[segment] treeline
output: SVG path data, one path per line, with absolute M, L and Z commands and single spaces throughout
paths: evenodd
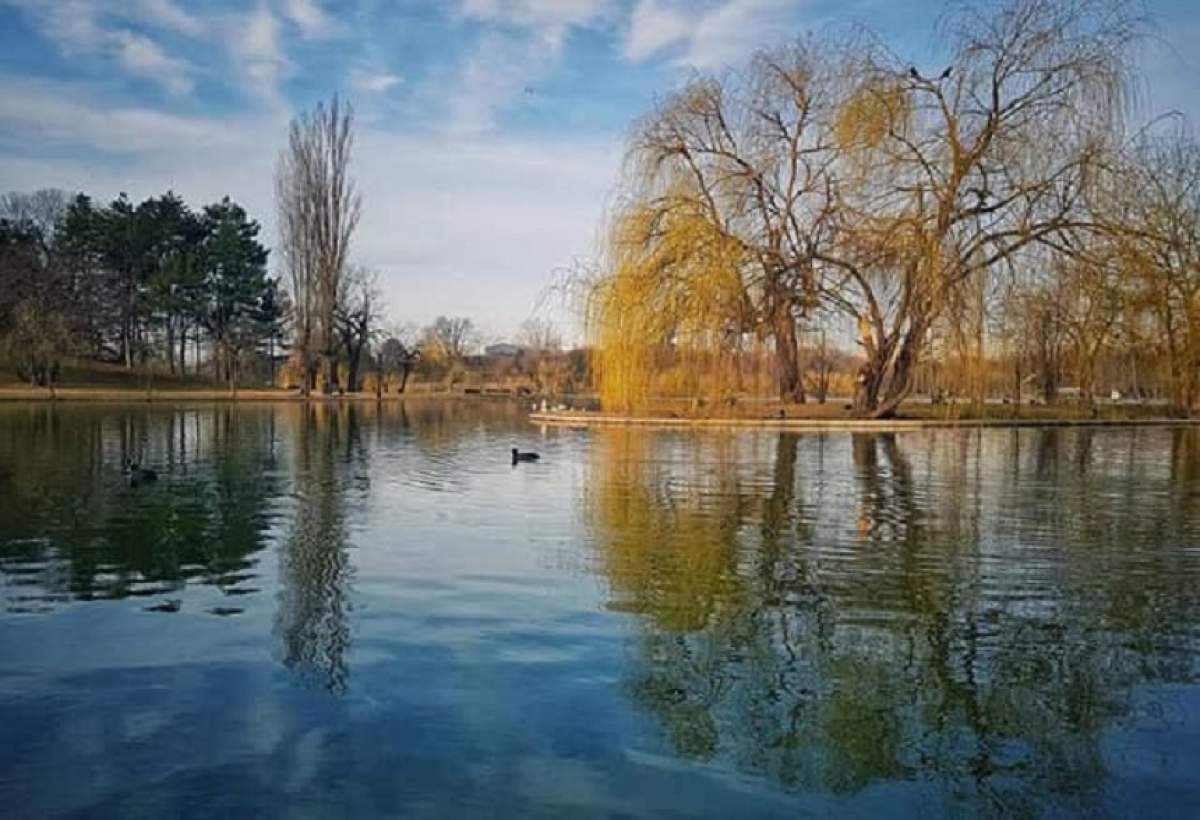
M 1161 120 L 1141 129 L 1129 123 L 1136 47 L 1145 29 L 1134 8 L 1117 0 L 1009 0 L 953 5 L 941 31 L 947 61 L 931 66 L 913 64 L 874 33 L 826 34 L 760 53 L 736 71 L 696 76 L 637 121 L 628 146 L 621 195 L 610 222 L 605 257 L 585 279 L 587 329 L 594 346 L 602 401 L 631 410 L 659 390 L 663 371 L 713 359 L 735 375 L 743 353 L 767 350 L 774 355 L 778 396 L 805 402 L 814 380 L 813 339 L 839 340 L 855 357 L 853 408 L 863 416 L 890 416 L 917 386 L 952 382 L 979 396 L 995 387 L 988 373 L 1001 367 L 1010 392 L 1055 397 L 1068 371 L 1085 398 L 1094 395 L 1097 369 L 1120 361 L 1161 386 L 1185 413 L 1200 397 L 1200 152 L 1190 138 Z
M 268 275 L 268 251 L 259 240 L 260 225 L 229 197 L 195 211 L 172 192 L 134 204 L 125 194 L 103 206 L 84 194 L 70 195 L 54 189 L 28 194 L 7 194 L 0 202 L 0 334 L 7 357 L 22 379 L 43 387 L 57 381 L 63 359 L 75 357 L 120 364 L 130 369 L 164 363 L 169 373 L 187 374 L 190 345 L 193 372 L 205 361 L 213 367 L 212 375 L 234 386 L 250 353 L 270 352 L 281 340 L 286 305 L 277 280 Z

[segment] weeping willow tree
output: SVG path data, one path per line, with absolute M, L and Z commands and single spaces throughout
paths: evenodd
M 1140 23 L 1124 5 L 1104 0 L 1012 0 L 998 6 L 965 4 L 946 19 L 945 40 L 951 44 L 949 65 L 930 76 L 881 49 L 866 53 L 859 72 L 861 91 L 851 97 L 844 116 L 864 120 L 867 127 L 847 129 L 841 150 L 863 174 L 842 189 L 845 232 L 839 251 L 824 261 L 845 274 L 848 287 L 835 295 L 862 326 L 863 363 L 855 406 L 864 415 L 889 416 L 909 393 L 913 372 L 935 322 L 975 279 L 998 267 L 1019 262 L 1021 254 L 1042 247 L 1060 249 L 1065 235 L 1097 227 L 1085 201 L 1090 178 L 1120 136 L 1130 80 L 1128 50 Z
M 742 274 L 745 253 L 737 241 L 717 230 L 706 218 L 694 191 L 680 185 L 650 204 L 634 204 L 614 217 L 608 247 L 608 273 L 594 284 L 588 296 L 587 326 L 597 352 L 594 366 L 603 405 L 629 412 L 641 408 L 650 395 L 654 377 L 669 360 L 710 359 L 735 351 L 745 323 L 746 295 Z M 703 391 L 695 381 L 688 386 L 694 395 Z
M 837 313 L 858 327 L 861 358 L 854 407 L 861 416 L 891 416 L 908 394 L 934 327 L 979 277 L 1041 249 L 1061 250 L 1064 235 L 1097 227 L 1085 199 L 1090 178 L 1119 138 L 1130 97 L 1129 47 L 1139 31 L 1139 20 L 1118 0 L 1011 0 L 955 5 L 941 32 L 949 64 L 930 74 L 900 59 L 876 38 L 864 35 L 834 45 L 807 40 L 756 57 L 742 71 L 695 78 L 639 122 L 630 143 L 629 204 L 620 218 L 649 226 L 643 232 L 615 230 L 609 248 L 613 261 L 596 304 L 617 304 L 620 317 L 594 324 L 596 344 L 617 343 L 616 361 L 639 362 L 631 372 L 644 373 L 653 363 L 647 354 L 671 334 L 653 331 L 645 342 L 628 338 L 639 330 L 662 331 L 676 316 L 662 305 L 696 304 L 713 290 L 686 292 L 709 276 L 679 275 L 680 259 L 706 258 L 679 246 L 689 235 L 726 243 L 740 266 L 741 328 L 769 342 L 780 364 L 780 395 L 800 400 L 805 398 L 796 327 L 819 310 Z M 669 226 L 675 240 L 663 240 L 665 218 L 676 207 L 679 180 L 687 180 L 689 227 Z M 648 327 L 625 315 L 631 302 L 642 299 Z M 645 389 L 644 376 L 624 398 Z M 674 250 L 664 265 L 658 247 Z
M 600 350 L 601 394 L 612 405 L 627 408 L 646 396 L 655 353 L 668 344 L 726 354 L 749 340 L 773 351 L 779 397 L 802 402 L 806 398 L 797 327 L 816 310 L 815 258 L 834 234 L 834 192 L 824 166 L 836 141 L 831 113 L 837 109 L 841 57 L 812 39 L 775 52 L 759 54 L 747 71 L 720 77 L 696 77 L 639 122 L 627 151 L 624 204 L 608 237 L 605 271 L 588 301 L 590 334 Z

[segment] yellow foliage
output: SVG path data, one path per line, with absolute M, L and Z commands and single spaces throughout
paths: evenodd
M 841 147 L 850 152 L 865 152 L 878 148 L 893 130 L 900 132 L 906 129 L 912 114 L 910 98 L 902 85 L 894 79 L 873 77 L 864 81 L 848 98 L 837 115 L 836 126 L 837 140 Z
M 587 325 L 595 353 L 593 363 L 602 404 L 609 409 L 633 410 L 642 406 L 649 395 L 652 375 L 669 358 L 678 358 L 682 352 L 721 352 L 730 333 L 737 334 L 744 290 L 742 280 L 743 254 L 742 245 L 715 226 L 697 197 L 681 192 L 648 205 L 635 206 L 616 219 L 609 240 L 610 273 L 595 284 L 589 294 Z
M 645 431 L 625 430 L 599 430 L 592 458 L 585 508 L 588 525 L 597 537 L 602 568 L 611 585 L 615 608 L 650 616 L 661 630 L 686 633 L 707 627 L 728 602 L 736 567 L 737 504 L 714 511 L 705 504 L 710 498 L 738 498 L 733 492 L 707 497 L 694 492 L 664 505 L 661 490 L 648 466 L 654 463 L 651 443 Z

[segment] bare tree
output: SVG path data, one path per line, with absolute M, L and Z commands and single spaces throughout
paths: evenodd
M 1181 413 L 1190 413 L 1200 398 L 1200 145 L 1185 135 L 1178 134 L 1145 139 L 1136 144 L 1117 183 L 1125 198 L 1124 206 L 1113 216 L 1113 233 L 1119 237 L 1121 258 L 1136 282 L 1136 299 L 1151 315 L 1155 334 L 1166 364 L 1173 402 Z
M 37 386 L 52 386 L 58 377 L 61 359 L 77 348 L 79 324 L 73 284 L 57 257 L 56 240 L 68 199 L 64 191 L 45 189 L 29 194 L 13 192 L 0 196 L 0 349 L 15 366 L 19 376 Z
M 554 323 L 547 319 L 536 317 L 532 317 L 523 321 L 519 329 L 518 340 L 527 350 L 542 353 L 559 353 L 562 348 L 562 337 Z
M 328 394 L 338 389 L 337 355 L 338 339 L 336 314 L 341 280 L 345 272 L 351 238 L 361 215 L 361 198 L 349 173 L 353 134 L 353 109 L 335 95 L 328 106 L 320 102 L 312 112 L 299 115 L 290 125 L 288 145 L 280 159 L 276 179 L 282 251 L 292 279 L 297 343 L 307 380 L 314 345 L 321 361 L 322 391 Z
M 42 253 L 48 255 L 61 220 L 65 214 L 71 195 L 61 189 L 40 189 L 32 193 L 10 192 L 0 196 L 0 218 L 13 223 L 25 224 L 33 228 L 38 237 Z
M 303 130 L 293 121 L 289 134 L 289 144 L 278 159 L 275 181 L 279 246 L 278 251 L 290 282 L 289 313 L 287 317 L 291 330 L 293 355 L 298 360 L 301 372 L 300 387 L 302 396 L 309 396 L 312 387 L 313 365 L 312 351 L 314 326 L 317 309 L 317 258 L 313 232 L 312 198 L 306 190 L 307 182 L 308 148 Z
M 360 368 L 363 352 L 368 349 L 373 338 L 379 334 L 381 295 L 377 285 L 377 277 L 374 272 L 360 267 L 350 269 L 340 284 L 340 293 L 335 310 L 335 322 L 347 363 L 347 382 L 345 389 L 352 392 L 358 389 Z
M 422 349 L 424 358 L 435 364 L 448 365 L 459 361 L 465 357 L 471 348 L 477 344 L 477 332 L 473 323 L 469 318 L 440 316 L 423 332 Z
M 420 358 L 418 346 L 419 332 L 415 325 L 404 325 L 391 330 L 382 344 L 377 359 L 383 375 L 400 374 L 400 382 L 397 388 L 397 393 L 404 393 L 410 375 Z

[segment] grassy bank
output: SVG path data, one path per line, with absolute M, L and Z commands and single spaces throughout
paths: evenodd
M 226 388 L 173 386 L 133 387 L 115 387 L 100 385 L 79 385 L 52 389 L 23 386 L 0 386 L 0 401 L 129 402 L 178 402 L 273 401 L 296 402 L 305 400 L 297 391 L 278 388 L 250 388 L 231 391 Z M 386 393 L 380 396 L 373 393 L 359 392 L 327 396 L 314 392 L 308 400 L 357 401 L 435 399 L 516 398 L 514 394 L 497 391 L 467 391 L 444 388 L 440 385 L 412 385 L 403 393 Z
M 216 383 L 207 378 L 193 375 L 184 376 L 105 363 L 84 362 L 68 364 L 61 369 L 59 383 L 52 388 L 35 387 L 17 379 L 11 368 L 0 368 L 0 401 L 41 401 L 45 400 L 110 402 L 129 401 L 302 401 L 298 390 L 258 385 L 242 387 L 232 391 L 225 385 Z M 384 400 L 427 398 L 499 397 L 519 395 L 511 386 L 489 384 L 449 385 L 444 382 L 427 382 L 414 379 L 409 381 L 404 393 L 391 392 L 381 395 Z M 378 397 L 374 392 L 363 391 L 327 397 L 315 393 L 311 398 L 317 400 L 324 399 L 375 401 Z

